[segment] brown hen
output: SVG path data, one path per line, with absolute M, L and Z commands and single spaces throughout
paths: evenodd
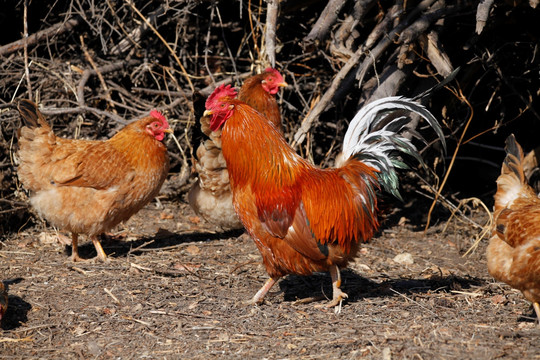
M 90 237 L 96 249 L 98 260 L 106 260 L 106 255 L 98 239 L 98 235 L 127 220 L 157 195 L 166 177 L 169 167 L 169 160 L 166 148 L 162 142 L 164 134 L 171 131 L 165 117 L 156 110 L 151 111 L 149 116 L 129 124 L 107 141 L 77 140 L 58 138 L 54 133 L 34 103 L 28 100 L 21 100 L 17 108 L 25 125 L 20 132 L 18 157 L 19 161 L 18 175 L 21 182 L 31 193 L 30 202 L 40 215 L 54 225 L 72 233 L 72 261 L 81 260 L 78 253 L 78 234 L 85 234 Z
M 212 132 L 209 127 L 209 118 L 204 116 L 200 118 L 202 132 L 210 138 L 200 144 L 196 151 L 197 161 L 194 166 L 198 174 L 198 180 L 193 185 L 188 195 L 188 201 L 196 213 L 204 218 L 209 222 L 216 225 L 225 230 L 241 229 L 243 226 L 234 210 L 232 203 L 232 195 L 230 187 L 228 170 L 221 149 L 221 130 Z M 246 79 L 239 92 L 239 98 L 260 112 L 279 132 L 283 134 L 280 111 L 275 96 L 279 89 L 287 85 L 282 76 L 276 69 L 268 68 L 262 73 Z
M 501 174 L 497 180 L 497 191 L 495 197 L 494 219 L 495 227 L 487 251 L 487 260 L 489 273 L 496 279 L 505 283 L 521 291 L 527 300 L 531 301 L 540 322 L 540 200 L 534 191 L 526 182 L 523 167 L 524 158 L 522 149 L 515 139 L 513 134 L 506 139 L 506 157 L 502 166 Z

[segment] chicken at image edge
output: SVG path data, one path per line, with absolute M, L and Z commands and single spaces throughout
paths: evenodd
M 209 137 L 200 144 L 196 151 L 197 160 L 194 166 L 199 178 L 192 186 L 188 194 L 188 201 L 194 212 L 210 223 L 218 226 L 223 230 L 241 229 L 243 226 L 236 213 L 232 203 L 232 195 L 230 187 L 228 170 L 221 149 L 221 130 L 212 132 L 209 127 L 209 118 L 204 116 L 200 118 L 202 132 Z M 261 113 L 266 120 L 270 123 L 283 135 L 280 110 L 275 97 L 281 87 L 287 86 L 281 74 L 275 69 L 267 68 L 263 73 L 249 77 L 244 82 L 238 94 L 239 99 L 245 102 Z
M 538 319 L 540 322 L 540 200 L 533 189 L 527 184 L 523 168 L 524 157 L 522 149 L 515 139 L 514 135 L 510 135 L 506 141 L 506 157 L 502 165 L 501 174 L 497 180 L 497 191 L 495 195 L 494 218 L 494 229 L 486 253 L 489 273 L 496 279 L 505 283 L 521 291 L 526 299 L 532 303 Z
M 98 239 L 98 235 L 127 220 L 149 202 L 156 197 L 168 173 L 169 167 L 169 159 L 166 147 L 162 142 L 165 134 L 171 132 L 167 121 L 163 115 L 154 109 L 149 116 L 129 124 L 107 141 L 93 140 L 76 140 L 57 137 L 35 104 L 28 100 L 21 100 L 17 106 L 24 124 L 20 130 L 18 158 L 19 159 L 18 176 L 25 188 L 30 191 L 30 203 L 42 217 L 58 228 L 72 233 L 72 261 L 80 261 L 78 250 L 78 234 L 87 234 L 96 248 L 98 260 L 105 261 L 107 257 Z
M 8 307 L 8 295 L 6 290 L 2 281 L 0 281 L 0 324 L 1 326 L 2 319 Z

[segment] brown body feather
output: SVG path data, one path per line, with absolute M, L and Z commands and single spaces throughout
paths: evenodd
M 146 126 L 157 120 L 151 116 L 131 123 L 107 141 L 75 140 L 59 138 L 52 131 L 35 106 L 26 101 L 22 101 L 19 107 L 22 118 L 29 125 L 22 128 L 20 134 L 18 155 L 20 164 L 18 170 L 19 179 L 32 194 L 30 200 L 34 208 L 46 219 L 54 225 L 75 234 L 84 234 L 94 237 L 127 220 L 157 195 L 168 173 L 169 163 L 166 147 L 145 130 Z M 35 119 L 41 119 L 36 125 Z M 34 106 L 34 111 L 30 110 Z
M 540 300 L 540 200 L 531 187 L 527 185 L 523 169 L 523 151 L 512 134 L 507 140 L 507 155 L 502 167 L 501 174 L 497 180 L 498 189 L 495 198 L 495 206 L 494 213 L 495 227 L 487 250 L 488 270 L 493 277 L 521 291 L 527 299 L 535 305 L 535 309 L 540 321 L 540 308 L 538 304 Z

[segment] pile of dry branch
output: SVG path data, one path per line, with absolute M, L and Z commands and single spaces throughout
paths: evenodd
M 446 170 L 453 156 L 457 171 L 485 166 L 496 175 L 503 153 L 490 147 L 501 148 L 507 133 L 514 131 L 526 149 L 536 145 L 531 134 L 540 129 L 540 117 L 537 112 L 539 81 L 538 39 L 540 31 L 534 19 L 538 19 L 537 0 L 512 2 L 429 0 L 417 1 L 395 0 L 245 0 L 117 1 L 59 0 L 46 7 L 39 1 L 21 0 L 13 9 L 4 9 L 5 20 L 0 23 L 0 127 L 1 131 L 0 154 L 0 230 L 16 230 L 27 218 L 25 196 L 16 179 L 16 131 L 21 123 L 11 105 L 22 97 L 38 101 L 59 136 L 99 139 L 108 137 L 129 120 L 140 117 L 155 107 L 164 111 L 173 124 L 182 150 L 172 142 L 168 144 L 173 161 L 172 173 L 181 174 L 172 178 L 181 195 L 191 164 L 191 150 L 197 141 L 197 121 L 203 99 L 221 82 L 239 85 L 245 77 L 268 66 L 274 66 L 282 72 L 290 85 L 279 98 L 286 125 L 286 137 L 302 154 L 321 165 L 332 164 L 348 121 L 362 104 L 376 98 L 397 94 L 412 97 L 439 82 L 459 66 L 461 70 L 449 90 L 441 90 L 424 100 L 445 125 L 450 147 Z M 488 195 L 493 187 L 481 190 Z M 461 149 L 456 158 L 454 149 Z M 441 176 L 446 169 L 437 170 Z

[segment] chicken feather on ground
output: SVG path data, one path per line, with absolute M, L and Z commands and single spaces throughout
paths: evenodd
M 211 223 L 217 225 L 224 230 L 240 229 L 244 227 L 234 210 L 232 203 L 232 194 L 230 188 L 228 171 L 221 150 L 221 131 L 212 132 L 209 127 L 209 118 L 204 116 L 200 119 L 202 132 L 210 138 L 200 144 L 196 151 L 197 161 L 194 166 L 198 174 L 198 179 L 193 185 L 188 195 L 188 201 L 196 213 Z M 262 73 L 246 79 L 239 92 L 239 98 L 261 113 L 279 132 L 283 134 L 280 111 L 275 95 L 281 87 L 287 86 L 281 74 L 276 69 L 268 68 Z
M 24 124 L 20 132 L 18 156 L 19 160 L 18 175 L 21 182 L 31 193 L 30 202 L 40 215 L 54 225 L 72 233 L 72 261 L 79 261 L 78 244 L 78 234 L 87 234 L 92 241 L 97 251 L 97 259 L 104 261 L 107 257 L 98 239 L 98 235 L 109 230 L 121 222 L 126 221 L 157 195 L 168 173 L 169 161 L 166 146 L 162 143 L 165 133 L 171 132 L 165 116 L 155 110 L 151 111 L 149 116 L 129 124 L 107 141 L 82 140 L 64 139 L 56 136 L 35 104 L 28 100 L 20 100 L 18 109 Z
M 308 275 L 318 271 L 330 271 L 333 285 L 333 297 L 328 307 L 335 306 L 339 312 L 342 300 L 348 296 L 341 289 L 340 269 L 356 256 L 361 243 L 369 241 L 379 226 L 376 194 L 380 187 L 399 198 L 397 168 L 407 168 L 396 153 L 411 155 L 422 163 L 422 159 L 415 146 L 401 134 L 410 120 L 405 115 L 395 116 L 392 111 L 405 110 L 419 114 L 435 130 L 444 146 L 444 136 L 434 116 L 422 106 L 409 99 L 398 97 L 383 98 L 364 106 L 352 120 L 345 136 L 341 166 L 336 168 L 320 169 L 297 155 L 273 126 L 256 111 L 244 102 L 235 99 L 236 93 L 230 86 L 219 86 L 207 100 L 205 114 L 211 116 L 210 127 L 213 132 L 221 129 L 222 149 L 229 173 L 235 210 L 260 252 L 270 278 L 249 302 L 261 303 L 269 290 L 279 278 L 288 274 Z
M 540 319 L 540 200 L 533 189 L 526 182 L 523 167 L 524 158 L 522 149 L 515 139 L 514 135 L 510 135 L 506 141 L 506 157 L 502 165 L 501 174 L 497 180 L 497 191 L 495 195 L 494 218 L 494 229 L 486 254 L 489 273 L 496 279 L 505 283 L 521 291 L 526 299 L 532 303 L 539 321 Z

